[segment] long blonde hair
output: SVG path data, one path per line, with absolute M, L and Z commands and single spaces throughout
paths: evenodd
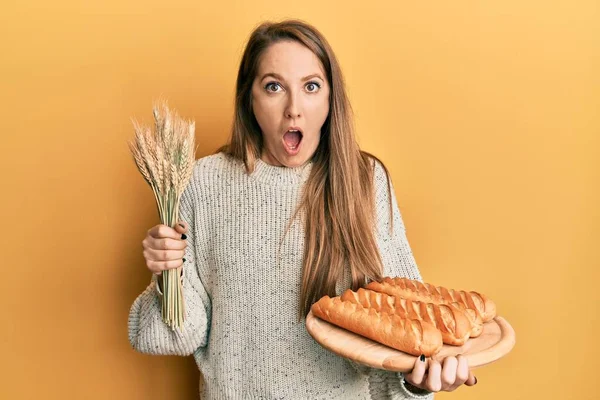
M 244 162 L 247 173 L 253 173 L 257 157 L 261 156 L 263 142 L 261 130 L 253 114 L 251 104 L 251 92 L 253 81 L 257 73 L 260 57 L 270 45 L 281 40 L 294 40 L 309 48 L 320 60 L 325 70 L 330 87 L 330 112 L 322 127 L 320 143 L 312 158 L 313 166 L 305 185 L 301 200 L 289 224 L 288 229 L 299 211 L 304 208 L 305 244 L 302 281 L 300 296 L 299 320 L 307 315 L 312 304 L 324 295 L 335 296 L 336 282 L 342 279 L 346 262 L 349 266 L 354 291 L 364 285 L 366 278 L 373 280 L 382 278 L 383 266 L 375 238 L 375 208 L 373 180 L 373 160 L 380 162 L 388 180 L 388 193 L 391 200 L 390 178 L 387 169 L 379 159 L 373 155 L 360 150 L 355 137 L 352 109 L 346 93 L 343 77 L 337 60 L 328 42 L 316 28 L 300 20 L 286 20 L 278 23 L 268 22 L 260 24 L 251 34 L 240 63 L 236 84 L 235 113 L 230 142 L 218 150 Z

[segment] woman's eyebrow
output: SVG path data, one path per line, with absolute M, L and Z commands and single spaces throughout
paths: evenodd
M 279 74 L 272 72 L 270 72 L 265 74 L 261 77 L 261 81 L 265 79 L 266 77 L 271 76 L 275 78 L 280 80 L 285 81 L 285 79 L 281 76 Z M 304 81 L 310 79 L 314 77 L 319 77 L 322 81 L 323 79 L 320 74 L 316 73 L 315 73 L 302 78 L 301 80 Z

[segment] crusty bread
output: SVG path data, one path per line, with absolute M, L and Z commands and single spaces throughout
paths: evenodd
M 384 277 L 381 282 L 371 282 L 365 286 L 368 289 L 394 296 L 412 300 L 421 301 L 438 304 L 450 304 L 457 303 L 466 309 L 474 310 L 481 319 L 483 323 L 488 322 L 496 316 L 496 307 L 495 303 L 484 295 L 480 293 L 472 291 L 460 291 L 439 286 L 435 286 L 428 283 L 423 283 L 419 281 L 406 278 L 394 277 L 396 278 Z
M 480 336 L 483 330 L 483 322 L 481 317 L 478 312 L 472 309 L 467 308 L 463 303 L 454 302 L 449 304 L 463 311 L 467 316 L 471 324 L 471 330 L 470 337 L 474 338 Z
M 339 296 L 332 298 L 326 295 L 313 304 L 311 308 L 312 313 L 317 317 L 348 330 L 398 350 L 417 356 L 421 355 L 430 356 L 438 353 L 443 344 L 441 332 L 431 324 L 423 321 L 403 318 L 396 314 L 389 314 L 385 312 L 379 312 L 372 308 L 364 308 L 359 304 L 349 301 L 343 301 Z
M 452 345 L 461 346 L 468 340 L 471 334 L 471 324 L 466 313 L 458 308 L 449 305 L 420 302 L 396 297 L 366 289 L 360 288 L 355 292 L 348 288 L 341 296 L 341 300 L 359 304 L 365 308 L 372 308 L 379 312 L 385 312 L 389 314 L 395 314 L 401 317 L 430 323 L 441 332 L 443 343 Z

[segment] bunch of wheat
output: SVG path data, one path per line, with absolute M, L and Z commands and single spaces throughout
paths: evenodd
M 135 134 L 134 140 L 128 142 L 133 158 L 139 171 L 152 189 L 155 196 L 161 223 L 173 228 L 179 219 L 179 205 L 181 196 L 190 181 L 195 160 L 195 122 L 183 120 L 175 111 L 171 111 L 165 100 L 155 102 L 153 109 L 154 121 L 154 131 L 150 127 L 142 126 L 132 118 Z M 182 288 L 180 277 L 181 267 L 163 272 L 163 290 L 162 315 L 163 321 L 174 330 L 181 327 L 184 321 L 184 306 Z

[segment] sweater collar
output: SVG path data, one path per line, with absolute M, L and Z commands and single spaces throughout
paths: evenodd
M 297 186 L 306 182 L 309 176 L 313 166 L 313 161 L 309 160 L 304 164 L 298 167 L 293 168 L 280 166 L 274 166 L 263 161 L 262 159 L 258 158 L 255 163 L 255 168 L 252 174 L 252 177 L 263 182 L 279 186 Z

